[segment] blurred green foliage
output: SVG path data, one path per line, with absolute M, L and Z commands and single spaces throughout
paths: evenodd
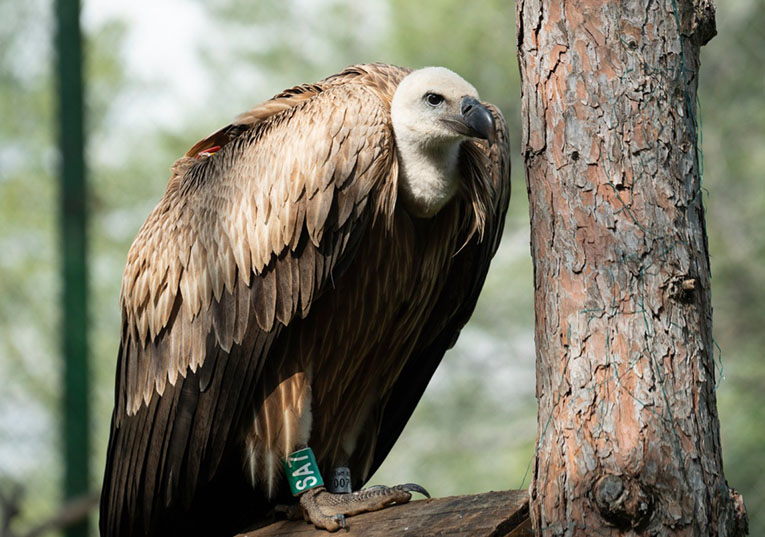
M 719 385 L 718 395 L 725 474 L 729 485 L 742 492 L 749 513 L 751 535 L 765 535 L 765 404 L 765 253 L 765 79 L 761 72 L 765 61 L 765 3 L 758 0 L 737 0 L 718 4 L 718 35 L 703 49 L 700 82 L 701 115 L 703 119 L 704 185 L 709 192 L 705 199 L 712 270 L 712 289 L 715 337 L 722 350 L 723 378 Z
M 189 45 L 196 66 L 189 71 L 159 45 L 151 58 L 166 76 L 151 77 L 131 64 L 131 49 L 150 36 L 136 33 L 136 17 L 157 17 L 152 9 L 135 8 L 128 15 L 95 16 L 104 5 L 86 3 L 88 160 L 91 186 L 91 342 L 95 490 L 99 483 L 112 404 L 114 371 L 120 327 L 117 299 L 126 252 L 141 223 L 163 192 L 173 160 L 204 135 L 227 123 L 233 116 L 290 85 L 317 80 L 355 62 L 380 61 L 410 66 L 445 65 L 465 76 L 485 98 L 503 108 L 516 148 L 520 135 L 519 87 L 512 3 L 490 0 L 470 5 L 454 0 L 378 0 L 360 4 L 350 0 L 282 1 L 211 0 L 203 4 L 176 0 L 177 16 L 161 21 L 169 40 L 179 28 L 197 22 Z M 0 492 L 11 482 L 23 482 L 28 491 L 17 531 L 52 514 L 59 499 L 58 418 L 59 376 L 56 170 L 50 3 L 42 0 L 0 3 L 0 328 Z M 756 0 L 731 0 L 717 7 L 719 35 L 704 48 L 700 84 L 707 216 L 712 264 L 716 338 L 722 350 L 723 376 L 718 390 L 726 474 L 730 484 L 743 492 L 752 521 L 752 535 L 765 535 L 765 427 L 761 393 L 765 388 L 765 236 L 761 222 L 765 207 L 762 170 L 765 166 L 765 81 L 760 72 L 765 59 L 765 4 Z M 513 194 L 505 237 L 473 319 L 454 350 L 449 353 L 393 452 L 372 481 L 389 483 L 417 480 L 437 495 L 526 487 L 536 434 L 532 270 L 528 246 L 528 212 L 521 160 L 514 155 Z

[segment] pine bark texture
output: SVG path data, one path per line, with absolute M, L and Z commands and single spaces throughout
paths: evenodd
M 535 278 L 538 420 L 539 432 L 531 494 L 531 517 L 537 536 L 642 535 L 704 536 L 744 534 L 747 524 L 740 497 L 728 488 L 723 474 L 715 389 L 715 347 L 711 330 L 710 277 L 700 175 L 696 102 L 700 47 L 715 35 L 714 7 L 709 0 L 597 1 L 519 0 L 517 4 L 518 55 L 522 81 L 523 156 L 526 164 Z

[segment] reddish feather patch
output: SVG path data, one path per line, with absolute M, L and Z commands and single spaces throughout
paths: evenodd
M 217 145 L 198 152 L 195 158 L 199 158 L 208 157 L 212 155 L 221 149 L 221 145 Z

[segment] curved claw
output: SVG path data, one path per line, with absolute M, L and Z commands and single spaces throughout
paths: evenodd
M 338 523 L 342 529 L 346 530 L 348 529 L 346 521 L 346 517 L 342 514 L 336 514 L 330 517 Z
M 431 497 L 428 491 L 423 487 L 415 483 L 408 483 L 402 484 L 393 488 L 402 489 L 408 492 L 417 492 L 421 494 L 430 500 Z

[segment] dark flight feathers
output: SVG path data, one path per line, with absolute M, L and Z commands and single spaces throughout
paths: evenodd
M 354 321 L 375 315 L 393 327 L 398 310 L 383 314 L 371 310 L 391 307 L 384 289 L 368 292 L 378 278 L 394 280 L 399 269 L 405 282 L 416 282 L 428 261 L 393 260 L 390 268 L 362 268 L 361 256 L 391 256 L 400 250 L 371 244 L 401 238 L 401 252 L 432 234 L 444 238 L 451 251 L 432 256 L 433 284 L 421 293 L 430 302 L 407 313 L 420 324 L 415 328 L 397 328 L 403 341 L 394 350 L 412 357 L 392 370 L 393 379 L 381 401 L 374 435 L 361 435 L 353 459 L 359 467 L 354 478 L 358 487 L 380 465 L 402 430 L 440 360 L 470 316 L 500 238 L 510 192 L 507 134 L 501 114 L 493 107 L 499 138 L 492 147 L 475 141 L 462 148 L 468 181 L 456 201 L 428 224 L 420 224 L 397 208 L 397 161 L 390 121 L 390 100 L 406 69 L 377 64 L 356 66 L 316 84 L 297 86 L 274 97 L 192 147 L 176 164 L 164 196 L 140 230 L 128 256 L 122 287 L 123 328 L 118 360 L 115 403 L 101 506 L 101 531 L 104 536 L 162 534 L 227 534 L 263 516 L 276 500 L 289 499 L 283 490 L 252 489 L 252 480 L 265 483 L 268 470 L 262 454 L 252 459 L 262 465 L 247 469 L 247 447 L 294 442 L 291 432 L 277 428 L 283 414 L 266 399 L 286 379 L 298 383 L 285 392 L 294 408 L 301 408 L 300 375 L 311 359 L 313 369 L 332 368 L 321 342 L 350 333 L 347 345 L 370 338 Z M 355 388 L 351 386 L 331 397 L 332 385 L 316 381 L 313 386 L 314 424 L 310 440 L 333 436 L 331 427 L 317 422 L 322 412 L 341 412 Z M 338 451 L 329 445 L 320 453 L 328 462 Z M 362 379 L 364 371 L 347 372 L 347 379 Z M 368 349 L 369 359 L 384 360 L 383 355 Z M 334 298 L 346 289 L 348 297 Z

